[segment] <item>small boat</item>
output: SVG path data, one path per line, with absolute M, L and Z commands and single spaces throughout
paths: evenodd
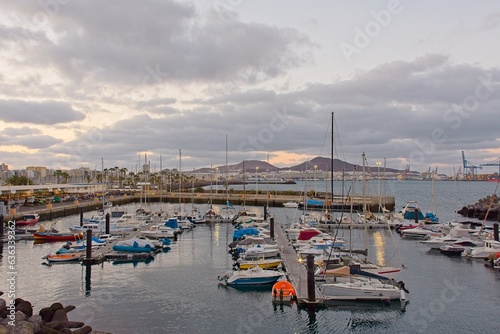
M 139 253 L 149 253 L 155 251 L 155 245 L 151 241 L 146 239 L 133 238 L 127 240 L 119 241 L 113 246 L 113 250 L 122 252 Z
M 257 265 L 258 266 L 264 269 L 276 269 L 279 265 L 283 264 L 281 259 L 269 259 L 249 260 L 245 260 L 240 258 L 236 261 L 237 265 L 240 270 L 246 270 L 251 268 Z
M 477 247 L 478 245 L 477 243 L 470 240 L 460 240 L 453 243 L 441 246 L 440 248 L 440 252 L 447 255 L 461 255 L 467 247 Z
M 500 243 L 499 241 L 491 240 L 483 240 L 483 245 L 478 247 L 466 247 L 463 252 L 461 256 L 477 259 L 487 259 L 490 254 L 494 254 L 498 252 L 500 252 Z
M 297 208 L 299 207 L 299 203 L 298 203 L 294 201 L 290 201 L 288 202 L 284 202 L 283 205 L 284 207 L 289 208 Z
M 52 254 L 48 255 L 43 259 L 47 259 L 48 262 L 75 262 L 80 260 L 82 256 L 82 254 L 78 253 L 65 253 L 63 254 Z
M 62 233 L 42 232 L 34 232 L 34 238 L 35 242 L 48 242 L 71 241 L 78 241 L 83 239 L 84 237 L 84 233 Z
M 40 216 L 36 213 L 33 213 L 29 214 L 24 214 L 23 219 L 18 221 L 15 221 L 15 225 L 19 227 L 20 226 L 26 226 L 33 225 L 39 222 L 40 218 Z
M 293 284 L 287 281 L 283 280 L 284 281 L 279 281 L 274 284 L 272 288 L 272 300 L 275 302 L 289 302 L 296 298 L 296 293 Z
M 268 270 L 263 269 L 259 266 L 255 266 L 247 270 L 228 271 L 223 276 L 218 278 L 221 281 L 225 281 L 227 285 L 242 285 L 246 286 L 257 285 L 262 285 L 273 284 L 277 282 L 284 274 L 278 271 Z

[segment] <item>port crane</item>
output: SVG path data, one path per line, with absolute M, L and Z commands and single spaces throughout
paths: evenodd
M 500 177 L 500 158 L 496 160 L 489 163 L 481 164 L 478 166 L 498 166 L 499 168 L 498 174 Z
M 475 179 L 476 179 L 477 173 L 476 169 L 482 169 L 482 167 L 471 164 L 465 159 L 465 155 L 463 150 L 462 152 L 463 168 L 466 178 Z

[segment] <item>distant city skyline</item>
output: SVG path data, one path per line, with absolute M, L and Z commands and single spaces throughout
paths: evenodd
M 184 2 L 147 0 L 141 1 L 55 1 L 49 6 L 41 2 L 25 0 L 14 1 L 0 0 L 3 9 L 0 15 L 0 152 L 3 162 L 13 169 L 22 169 L 29 165 L 42 165 L 53 169 L 100 168 L 103 157 L 105 167 L 122 166 L 135 170 L 146 153 L 155 169 L 178 167 L 181 148 L 183 170 L 225 164 L 227 150 L 229 164 L 251 159 L 267 161 L 278 167 L 292 166 L 317 156 L 330 157 L 331 112 L 335 113 L 334 130 L 334 158 L 360 165 L 362 151 L 372 165 L 385 159 L 388 168 L 425 171 L 430 167 L 450 176 L 463 166 L 461 151 L 471 165 L 478 165 L 497 161 L 500 156 L 500 140 L 497 121 L 500 108 L 500 67 L 498 39 L 500 27 L 500 9 L 497 3 L 446 0 L 435 3 L 399 0 L 360 2 L 317 1 L 313 4 L 278 0 L 270 3 L 262 1 L 197 0 Z M 486 167 L 478 173 L 496 172 L 496 167 Z

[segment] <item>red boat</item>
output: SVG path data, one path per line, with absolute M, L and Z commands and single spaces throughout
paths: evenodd
M 39 222 L 40 218 L 38 214 L 36 213 L 32 213 L 30 214 L 26 214 L 24 215 L 22 220 L 16 221 L 15 220 L 15 224 L 17 227 L 22 226 L 26 226 L 33 225 Z
M 34 234 L 34 238 L 35 242 L 49 242 L 70 241 L 75 241 L 82 240 L 84 237 L 84 233 L 62 233 L 40 232 L 35 232 Z

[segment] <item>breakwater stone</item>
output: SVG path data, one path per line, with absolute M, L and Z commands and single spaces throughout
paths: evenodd
M 14 303 L 15 307 L 15 314 L 10 313 L 14 310 L 8 310 L 6 299 L 0 298 L 0 334 L 91 334 L 111 334 L 103 332 L 93 331 L 92 327 L 78 321 L 70 321 L 67 314 L 77 307 L 71 305 L 63 306 L 61 303 L 57 302 L 48 307 L 44 307 L 39 310 L 38 314 L 34 314 L 33 310 L 33 306 L 30 302 L 20 298 L 15 299 Z M 3 293 L 0 290 L 0 297 Z

